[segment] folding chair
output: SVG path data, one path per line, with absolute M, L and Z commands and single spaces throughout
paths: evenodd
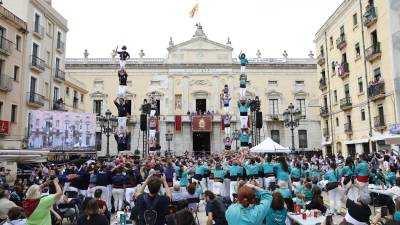
M 195 215 L 195 221 L 197 221 L 197 224 L 200 225 L 198 214 L 200 202 L 200 198 L 188 198 L 187 201 L 189 205 L 191 204 L 195 204 L 196 206 L 196 208 L 194 209 L 189 207 L 189 208 Z

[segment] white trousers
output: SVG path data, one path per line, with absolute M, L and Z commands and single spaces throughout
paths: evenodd
M 120 69 L 127 67 L 126 66 L 126 61 L 125 60 L 121 60 L 119 61 L 120 65 Z
M 208 180 L 208 184 L 207 182 L 208 185 L 207 190 L 211 190 L 212 191 L 213 190 L 213 186 L 214 182 L 213 179 L 207 178 Z
M 213 182 L 213 189 L 212 189 L 214 194 L 221 196 L 223 196 L 224 191 L 225 193 L 225 188 L 223 183 L 219 182 Z
M 118 92 L 118 96 L 119 98 L 123 98 L 125 99 L 126 92 L 127 86 L 125 85 L 119 85 Z
M 150 116 L 153 117 L 155 116 L 156 110 L 150 110 Z
M 270 190 L 270 184 L 274 182 L 275 182 L 275 177 L 273 176 L 265 178 L 264 179 L 264 187 L 266 190 Z
M 248 125 L 248 116 L 240 116 L 241 129 L 246 128 L 248 128 L 247 123 Z
M 114 209 L 117 211 L 121 211 L 122 209 L 124 198 L 124 189 L 122 188 L 113 188 L 112 191 L 112 195 L 114 199 Z
M 330 208 L 330 212 L 332 213 L 336 212 L 334 211 L 340 212 L 341 207 L 342 203 L 342 195 L 341 191 L 338 187 L 329 191 L 328 192 L 329 204 Z
M 118 125 L 119 129 L 124 130 L 125 132 L 126 128 L 126 125 L 127 117 L 118 117 Z
M 225 133 L 225 137 L 230 137 L 230 127 L 225 127 L 224 129 Z
M 240 97 L 245 97 L 246 95 L 246 88 L 240 88 Z
M 228 106 L 224 106 L 224 112 L 227 113 L 229 112 L 229 104 Z
M 80 195 L 87 197 L 87 190 L 78 189 L 79 196 Z
M 229 188 L 230 192 L 229 197 L 233 203 L 234 198 L 233 200 L 233 194 L 236 194 L 237 192 L 237 181 L 230 181 L 230 190 Z
M 246 69 L 246 66 L 241 66 L 241 74 L 244 74 Z
M 231 183 L 230 179 L 224 179 L 224 191 L 223 196 L 228 197 L 229 197 L 230 193 L 230 181 Z
M 111 201 L 110 203 L 109 199 L 111 195 L 108 188 L 105 186 L 96 186 L 94 192 L 98 189 L 102 190 L 102 194 L 100 198 L 107 203 L 107 208 L 110 209 L 111 209 Z
M 138 187 L 139 189 L 140 185 L 137 186 L 132 188 L 126 188 L 125 191 L 125 201 L 129 203 L 132 208 L 134 205 L 133 197 Z
M 149 133 L 150 138 L 155 138 L 156 132 L 156 130 L 155 129 L 151 129 L 150 128 Z
M 87 197 L 92 197 L 93 198 L 94 197 L 94 193 L 96 189 L 95 187 L 89 187 L 87 191 Z

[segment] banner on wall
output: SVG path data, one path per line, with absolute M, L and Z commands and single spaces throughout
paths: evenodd
M 181 131 L 182 129 L 182 116 L 180 115 L 175 115 L 175 130 L 177 131 Z
M 31 111 L 29 120 L 28 145 L 29 149 L 37 149 L 48 150 L 54 152 L 60 151 L 61 152 L 92 152 L 96 151 L 96 115 L 92 113 L 78 113 L 51 111 Z
M 212 132 L 212 117 L 208 115 L 200 115 L 198 116 L 192 116 L 192 131 L 195 132 Z

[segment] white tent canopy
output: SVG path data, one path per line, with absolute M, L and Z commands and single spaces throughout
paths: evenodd
M 265 140 L 258 145 L 250 149 L 250 152 L 255 153 L 290 153 L 291 151 L 289 148 L 285 147 L 282 146 L 275 142 L 269 137 L 268 136 Z

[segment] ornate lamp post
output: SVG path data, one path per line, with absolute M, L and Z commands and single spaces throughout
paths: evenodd
M 235 131 L 234 129 L 232 136 L 233 134 L 233 139 L 234 139 L 236 143 L 235 142 L 236 150 L 237 152 L 238 150 L 238 141 L 240 133 L 240 131 L 236 129 Z
M 114 133 L 114 132 L 118 125 L 118 119 L 114 116 L 112 116 L 112 114 L 110 110 L 109 109 L 105 112 L 105 116 L 101 115 L 98 119 L 98 120 L 100 123 L 101 130 L 101 134 L 106 134 L 107 140 L 106 157 L 108 157 L 110 156 L 109 149 L 109 141 L 110 133 Z
M 295 151 L 294 131 L 295 127 L 297 127 L 299 126 L 299 122 L 301 118 L 301 111 L 298 109 L 294 109 L 294 106 L 291 102 L 290 105 L 289 104 L 288 109 L 285 110 L 283 114 L 284 122 L 285 127 L 290 128 L 292 136 L 292 151 Z
M 169 132 L 171 131 L 169 129 L 165 135 L 166 140 L 168 143 L 168 153 L 169 157 L 171 155 L 170 148 L 170 142 L 172 141 L 173 137 L 173 133 Z

